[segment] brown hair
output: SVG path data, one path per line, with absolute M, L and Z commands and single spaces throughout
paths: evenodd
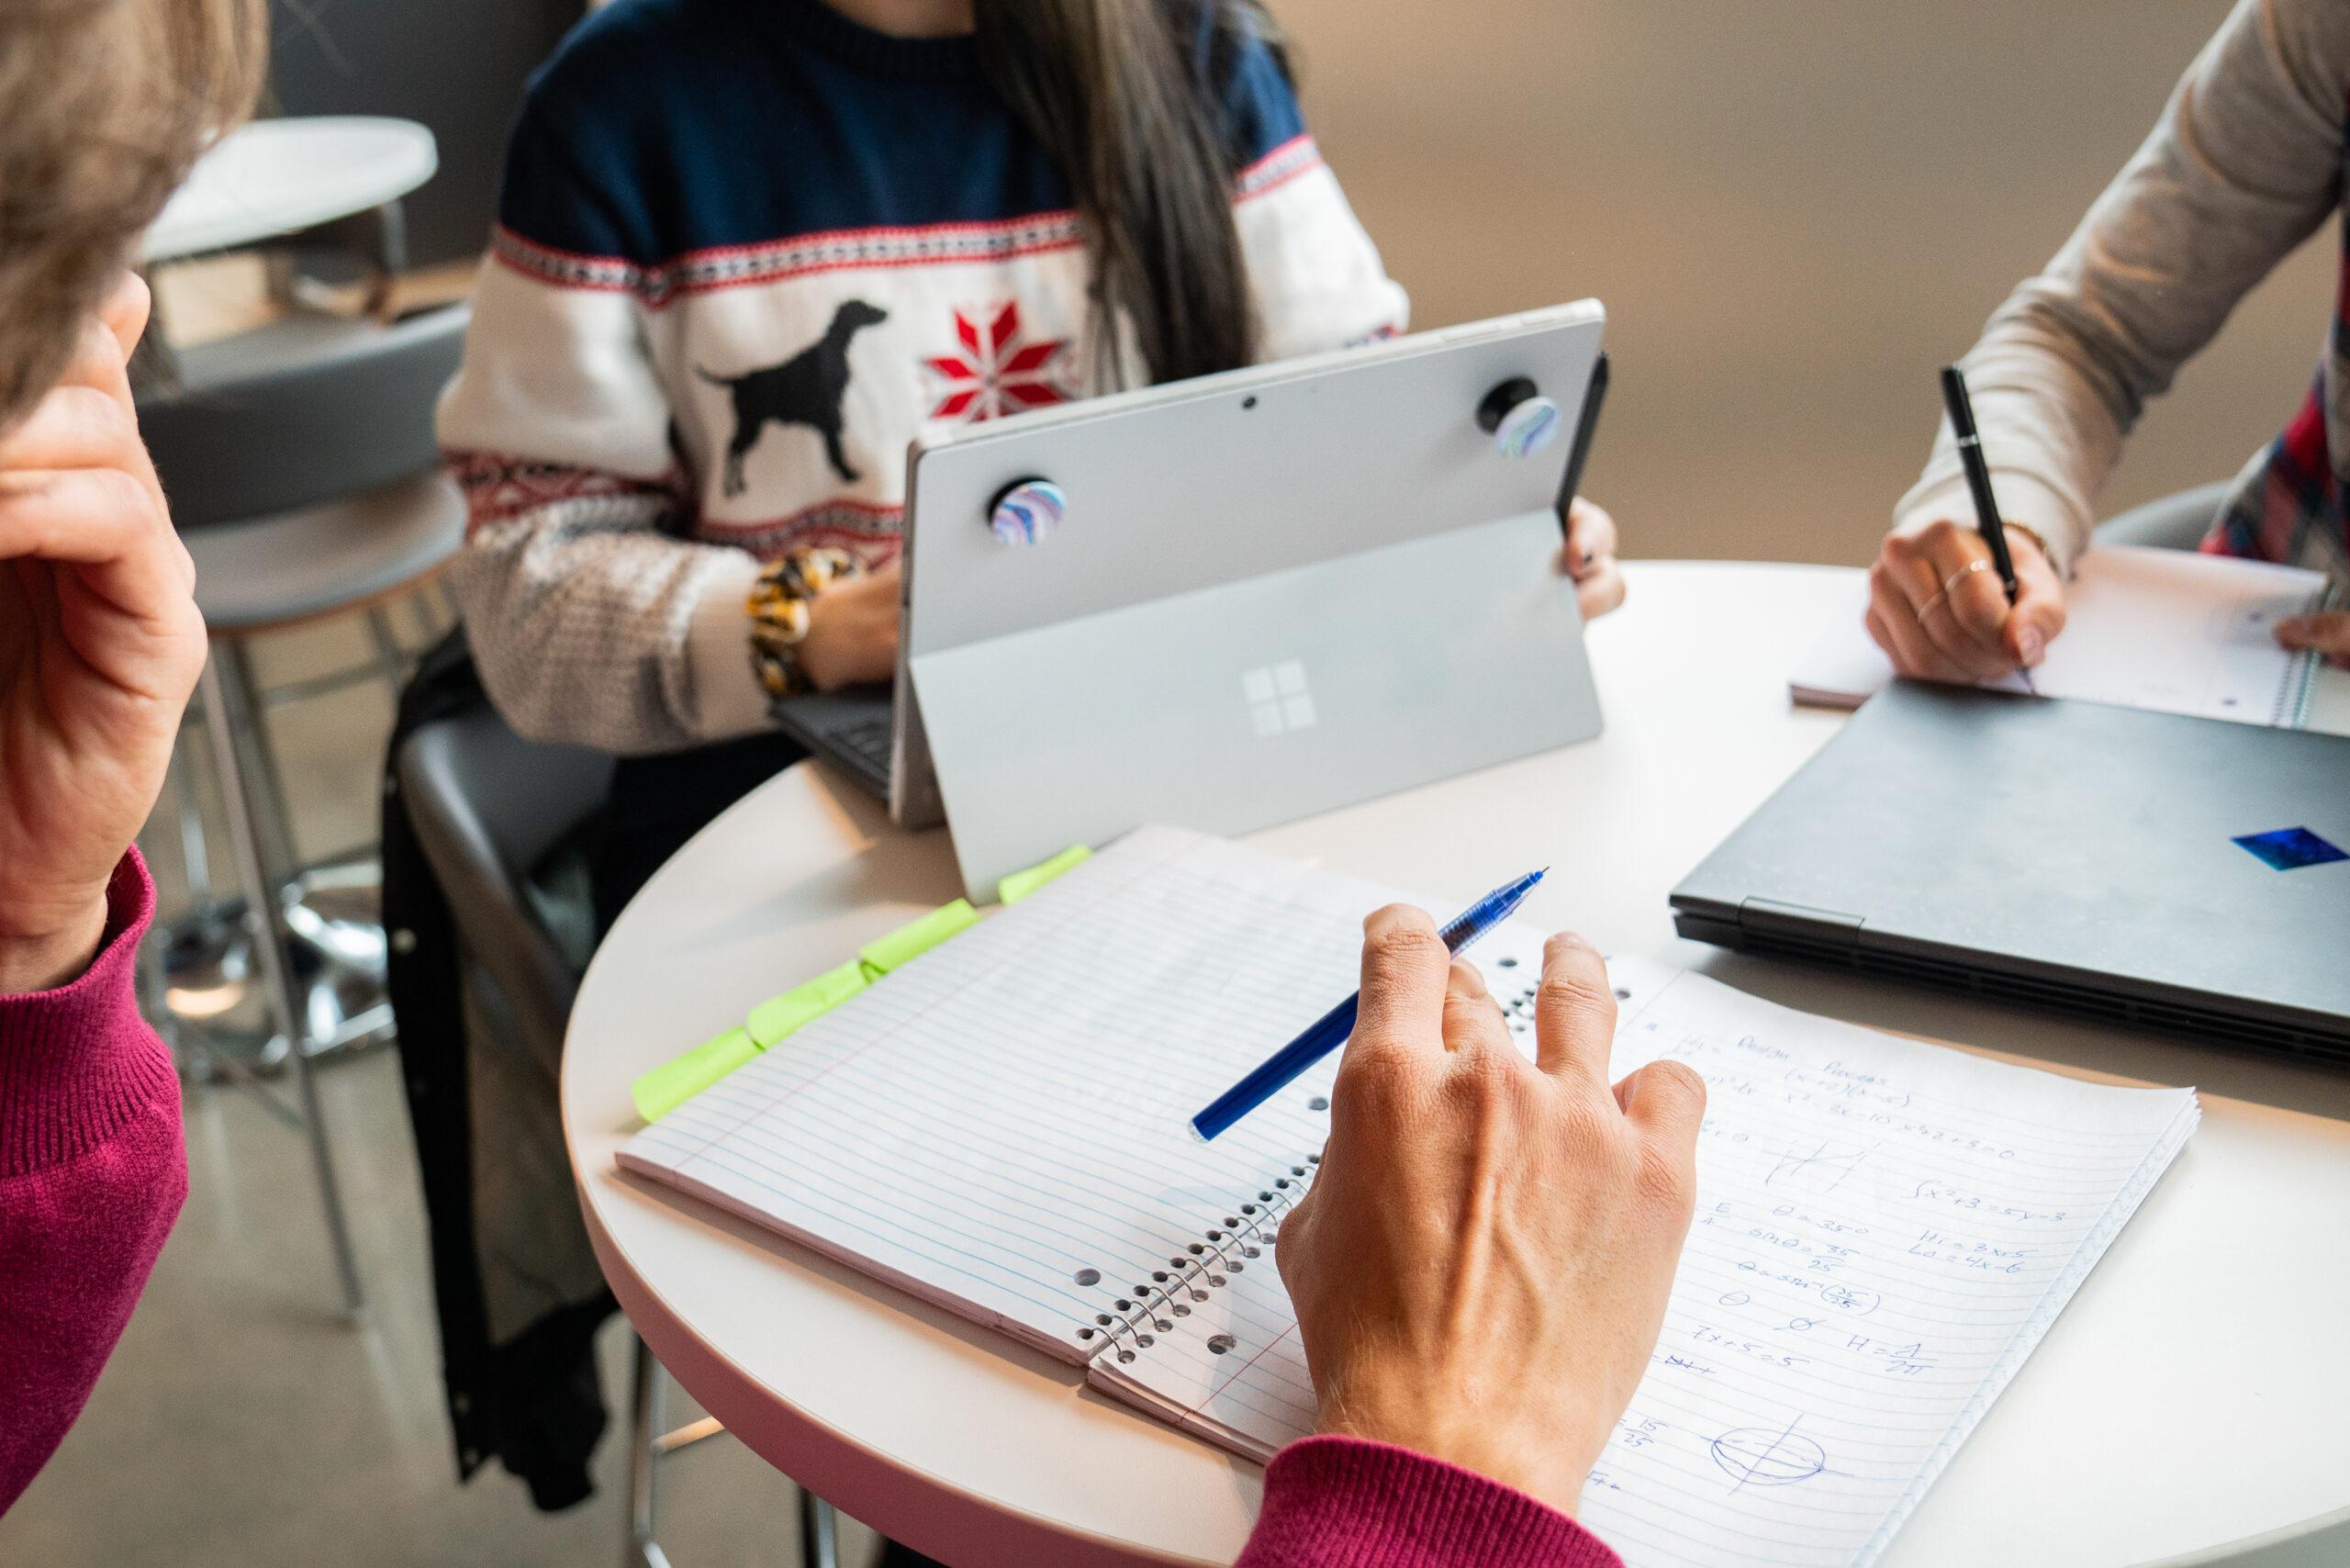
M 79 329 L 128 261 L 130 249 L 209 137 L 244 116 L 257 92 L 265 44 L 263 0 L 0 0 L 0 429 L 22 416 L 62 374 Z
M 1272 49 L 1285 73 L 1288 62 L 1277 28 L 1258 0 L 975 0 L 978 44 L 989 78 L 1017 117 L 1057 159 L 1071 188 L 1096 290 L 1096 355 L 1113 380 L 1125 379 L 1111 323 L 1121 315 L 1132 322 L 1148 378 L 1165 381 L 1235 367 L 1253 359 L 1256 333 L 1229 189 L 1237 154 L 1217 104 L 1217 87 L 1239 50 L 1256 42 Z

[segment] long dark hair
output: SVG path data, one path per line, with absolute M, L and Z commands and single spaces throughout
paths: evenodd
M 1125 379 L 1113 325 L 1120 315 L 1131 321 L 1148 379 L 1172 380 L 1246 364 L 1254 357 L 1256 329 L 1232 207 L 1231 179 L 1237 153 L 1218 106 L 1218 87 L 1239 50 L 1259 40 L 1288 69 L 1280 33 L 1259 0 L 976 0 L 977 38 L 983 68 L 1016 116 L 1057 159 L 1071 186 L 1095 289 L 1097 363 L 1113 383 Z

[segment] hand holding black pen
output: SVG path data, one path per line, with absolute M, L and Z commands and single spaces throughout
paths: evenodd
M 1971 522 L 1949 516 L 1888 536 L 1872 570 L 1867 629 L 1903 675 L 1955 683 L 1992 682 L 2022 672 L 2025 682 L 2065 622 L 2063 586 L 2035 535 L 2008 525 L 1993 491 L 1990 470 L 1964 379 L 1956 367 L 1945 367 L 1940 382 L 1970 497 Z
M 2010 607 L 2019 599 L 2019 583 L 2006 537 L 2006 526 L 1993 490 L 1991 477 L 1964 375 L 1956 365 L 1944 365 L 1940 374 L 1941 389 L 1976 515 L 1976 527 L 1986 543 Z
M 1955 364 L 1943 366 L 1940 374 L 1941 389 L 1976 515 L 1976 526 L 1988 549 L 2009 607 L 2019 599 L 2020 587 L 2007 539 L 2004 518 L 1997 502 L 1964 374 Z M 2031 684 L 2028 667 L 2019 666 L 2027 689 Z

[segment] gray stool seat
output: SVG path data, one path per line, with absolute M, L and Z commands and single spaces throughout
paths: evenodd
M 218 636 L 247 635 L 317 617 L 341 613 L 406 589 L 435 573 L 463 544 L 467 513 L 462 493 L 445 476 L 427 471 L 349 497 L 283 512 L 193 530 L 183 536 L 196 566 L 196 598 L 208 629 Z
M 2177 491 L 2120 514 L 2095 529 L 2094 544 L 2130 545 L 2194 550 L 2215 519 L 2232 487 L 2228 481 Z
M 459 365 L 470 309 L 453 305 L 385 327 L 372 321 L 299 316 L 182 353 L 176 381 L 140 392 L 140 424 L 183 536 L 338 499 L 439 467 L 431 412 L 438 397 Z

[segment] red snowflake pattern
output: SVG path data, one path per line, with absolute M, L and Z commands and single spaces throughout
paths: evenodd
M 1068 340 L 1046 340 L 1023 344 L 1017 303 L 1004 303 L 985 330 L 959 309 L 954 313 L 957 334 L 965 351 L 962 354 L 934 357 L 923 362 L 944 383 L 945 392 L 929 417 L 975 421 L 1068 401 L 1069 395 L 1058 375 L 1056 364 L 1069 346 Z

